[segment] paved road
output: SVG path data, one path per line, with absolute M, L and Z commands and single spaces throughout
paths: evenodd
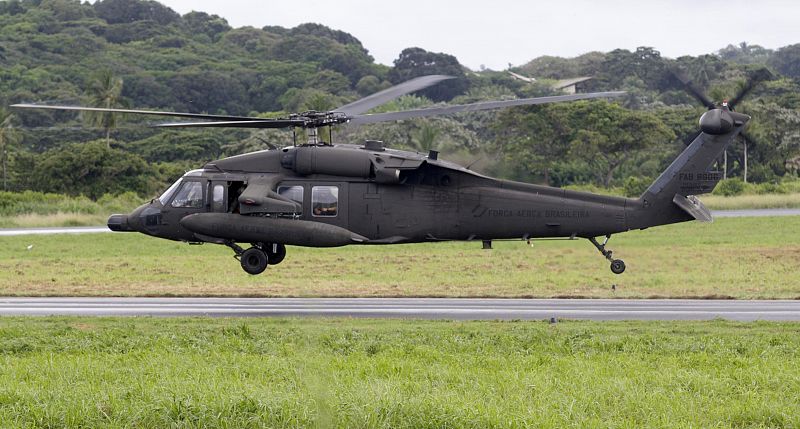
M 761 320 L 785 321 L 789 320 L 800 321 L 800 301 L 676 300 L 651 300 L 507 299 L 351 298 L 330 299 L 282 298 L 0 298 L 0 316 L 25 315 L 138 316 L 289 317 L 321 316 L 334 317 L 405 318 L 477 320 L 511 319 L 542 320 L 552 318 L 603 320 L 703 320 L 719 318 L 742 321 Z
M 38 235 L 45 234 L 74 234 L 97 233 L 106 233 L 111 232 L 106 226 L 95 226 L 93 227 L 77 227 L 43 228 L 34 228 L 0 229 L 0 236 Z M 800 216 L 800 209 L 758 209 L 754 210 L 739 210 L 713 211 L 713 216 L 717 218 L 736 217 L 757 217 L 780 216 Z

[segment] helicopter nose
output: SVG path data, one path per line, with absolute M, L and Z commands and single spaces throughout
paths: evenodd
M 109 217 L 107 224 L 108 228 L 112 231 L 119 232 L 131 232 L 136 231 L 132 228 L 131 228 L 128 222 L 128 215 L 122 214 L 114 214 Z
M 135 209 L 129 216 L 129 223 L 138 231 L 147 235 L 158 236 L 162 216 L 160 203 L 152 202 Z
M 156 235 L 158 232 L 158 228 L 161 222 L 161 211 L 160 207 L 153 203 L 148 203 L 137 208 L 127 215 L 123 214 L 115 214 L 109 217 L 108 222 L 108 226 L 112 231 L 129 232 L 135 231 L 150 235 Z

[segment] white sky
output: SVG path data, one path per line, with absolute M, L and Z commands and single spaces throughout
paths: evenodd
M 712 53 L 729 44 L 745 41 L 772 49 L 800 42 L 800 0 L 572 0 L 550 1 L 496 0 L 461 0 L 455 1 L 407 0 L 388 2 L 376 0 L 287 0 L 280 1 L 237 0 L 158 0 L 182 14 L 195 10 L 223 16 L 233 27 L 275 25 L 290 27 L 307 22 L 316 22 L 355 35 L 378 62 L 390 65 L 403 48 L 415 46 L 431 51 L 454 54 L 461 63 L 476 70 L 482 65 L 497 70 L 507 69 L 508 64 L 521 65 L 540 55 L 574 56 L 591 51 L 609 51 L 616 48 L 634 49 L 639 46 L 652 46 L 668 57 Z

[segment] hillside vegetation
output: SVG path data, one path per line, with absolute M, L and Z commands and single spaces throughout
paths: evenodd
M 291 131 L 244 131 L 240 130 L 158 131 L 147 127 L 152 118 L 80 115 L 64 112 L 7 109 L 8 104 L 20 102 L 60 103 L 243 115 L 278 116 L 289 112 L 331 109 L 421 74 L 448 74 L 457 78 L 381 107 L 383 111 L 425 106 L 440 102 L 458 103 L 555 94 L 550 84 L 555 80 L 587 75 L 595 78 L 581 86 L 581 91 L 628 90 L 625 99 L 530 107 L 341 129 L 334 132 L 334 141 L 357 143 L 367 138 L 384 140 L 391 147 L 425 151 L 436 148 L 453 161 L 473 163 L 476 170 L 503 177 L 562 186 L 579 184 L 621 188 L 627 195 L 636 195 L 666 167 L 697 129 L 697 120 L 703 110 L 669 71 L 678 66 L 717 101 L 732 96 L 754 69 L 767 66 L 776 78 L 757 87 L 738 109 L 754 116 L 749 132 L 747 181 L 776 184 L 797 176 L 800 165 L 800 84 L 800 43 L 773 51 L 742 42 L 699 57 L 664 58 L 654 47 L 589 53 L 575 58 L 539 57 L 513 71 L 540 79 L 533 84 L 516 80 L 504 71 L 471 71 L 460 65 L 454 56 L 411 46 L 399 53 L 392 66 L 377 64 L 360 41 L 343 31 L 312 23 L 290 28 L 271 26 L 266 16 L 263 28 L 233 28 L 222 18 L 199 11 L 181 15 L 157 2 L 146 0 L 100 0 L 93 4 L 72 0 L 12 0 L 0 2 L 0 145 L 3 190 L 55 192 L 92 198 L 131 191 L 148 198 L 185 171 L 220 157 L 292 143 Z M 738 140 L 728 151 L 728 177 L 744 177 L 744 144 Z

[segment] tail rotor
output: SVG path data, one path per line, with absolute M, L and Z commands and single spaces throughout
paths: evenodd
M 696 99 L 705 107 L 710 110 L 719 108 L 734 111 L 736 106 L 756 87 L 762 82 L 774 79 L 774 75 L 767 68 L 763 67 L 749 72 L 746 80 L 740 87 L 739 91 L 731 98 L 718 103 L 713 101 L 703 90 L 698 87 L 685 71 L 676 67 L 670 69 L 671 74 L 681 83 L 686 91 Z M 743 159 L 740 159 L 743 169 L 743 180 L 747 183 L 747 159 L 748 147 L 751 148 L 757 144 L 752 136 L 745 131 L 738 134 L 742 137 L 743 143 Z M 723 155 L 723 178 L 727 178 L 727 171 L 728 163 L 726 150 Z M 701 132 L 700 130 L 689 138 L 684 140 L 686 142 L 692 142 Z

